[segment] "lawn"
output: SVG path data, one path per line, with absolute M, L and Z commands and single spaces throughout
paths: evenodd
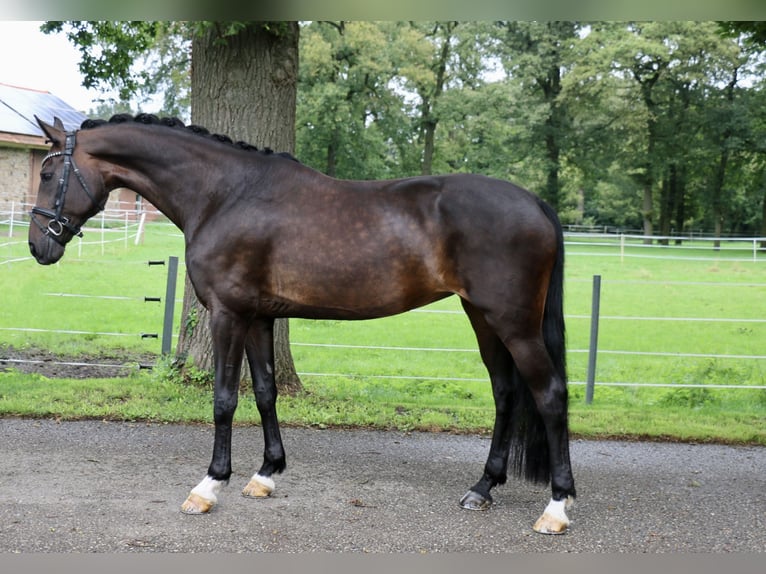
M 567 315 L 571 429 L 580 436 L 633 436 L 766 444 L 766 389 L 766 344 L 766 259 L 746 249 L 713 251 L 709 244 L 649 249 L 636 243 L 601 245 L 602 241 L 569 239 L 567 250 L 565 311 Z M 374 321 L 346 322 L 291 320 L 292 351 L 306 391 L 299 396 L 280 398 L 280 419 L 291 424 L 343 425 L 487 432 L 493 415 L 491 394 L 470 327 L 454 297 L 417 311 Z M 40 267 L 31 260 L 12 261 L 27 256 L 23 234 L 11 246 L 0 241 L 0 346 L 37 346 L 70 355 L 123 350 L 127 353 L 159 352 L 159 340 L 142 338 L 142 334 L 162 331 L 162 304 L 144 301 L 145 297 L 165 297 L 166 268 L 146 264 L 173 255 L 183 258 L 183 239 L 171 225 L 150 223 L 139 246 L 128 240 L 102 245 L 71 246 L 63 261 L 51 267 Z M 210 391 L 177 384 L 162 365 L 154 374 L 140 373 L 130 378 L 51 382 L 46 379 L 12 372 L 0 376 L 0 414 L 194 421 L 210 421 Z M 601 276 L 600 329 L 594 404 L 584 405 L 593 275 Z M 249 395 L 242 399 L 236 420 L 247 424 L 259 420 Z M 175 321 L 178 329 L 183 281 L 179 280 Z

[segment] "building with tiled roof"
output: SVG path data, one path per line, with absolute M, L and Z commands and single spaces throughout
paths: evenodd
M 76 130 L 87 117 L 50 92 L 8 85 L 0 82 L 0 213 L 6 213 L 10 211 L 26 213 L 35 201 L 38 186 L 41 163 L 49 148 L 45 136 L 35 120 L 35 115 L 52 124 L 55 117 L 61 119 L 66 130 Z M 127 211 L 128 215 L 146 210 L 151 218 L 157 215 L 156 209 L 130 190 L 120 189 L 112 193 L 107 208 Z
M 51 123 L 54 116 L 60 118 L 68 130 L 78 128 L 86 116 L 79 112 L 51 93 L 0 83 L 0 209 L 13 202 L 20 203 L 33 203 L 39 179 L 40 162 L 45 155 L 49 146 L 43 133 L 35 121 L 35 114 Z

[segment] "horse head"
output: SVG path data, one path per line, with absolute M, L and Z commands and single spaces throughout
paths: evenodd
M 52 126 L 34 116 L 52 145 L 48 154 L 42 161 L 39 187 L 35 204 L 30 213 L 31 221 L 28 238 L 30 250 L 38 263 L 46 265 L 55 263 L 63 256 L 67 243 L 75 236 L 82 236 L 81 227 L 88 219 L 103 209 L 108 195 L 99 172 L 96 168 L 95 160 L 85 153 L 76 149 L 76 132 L 67 132 L 60 119 L 55 118 Z

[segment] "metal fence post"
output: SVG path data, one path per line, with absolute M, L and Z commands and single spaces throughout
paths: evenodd
M 173 323 L 178 264 L 178 257 L 170 255 L 168 263 L 168 271 L 165 300 L 165 306 L 162 343 L 161 347 L 163 355 L 170 355 L 172 345 Z
M 598 334 L 600 303 L 600 295 L 601 275 L 593 275 L 593 282 L 592 306 L 591 317 L 591 324 L 588 365 L 586 391 L 586 404 L 591 404 L 593 400 L 595 383 L 596 362 L 598 343 Z

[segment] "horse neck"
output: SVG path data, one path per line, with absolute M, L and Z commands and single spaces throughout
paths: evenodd
M 145 126 L 138 124 L 119 124 L 115 126 L 104 126 L 80 132 L 80 138 L 88 153 L 101 161 L 101 173 L 108 191 L 118 188 L 129 188 L 147 200 L 185 232 L 191 223 L 191 214 L 196 218 L 199 213 L 209 212 L 211 204 L 215 204 L 217 192 L 226 187 L 221 180 L 233 171 L 229 164 L 232 160 L 224 153 L 221 145 L 180 129 L 160 126 Z M 205 184 L 215 180 L 217 185 Z

